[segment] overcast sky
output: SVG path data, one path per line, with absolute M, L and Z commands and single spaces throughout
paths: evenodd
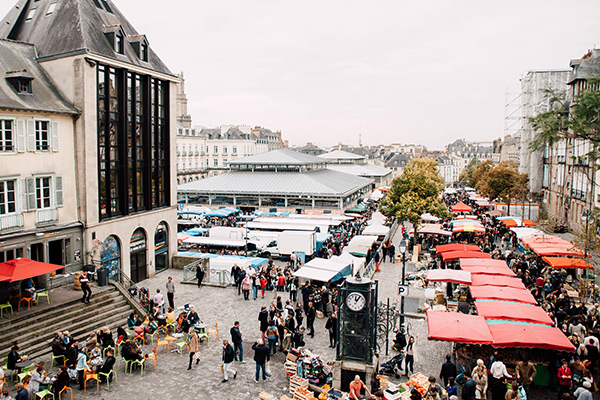
M 532 69 L 568 69 L 570 59 L 580 57 L 600 41 L 598 26 L 600 1 L 492 1 L 306 0 L 112 0 L 139 31 L 147 35 L 150 44 L 173 72 L 184 71 L 190 112 L 194 124 L 211 127 L 226 124 L 258 125 L 281 131 L 290 144 L 303 144 L 309 141 L 322 145 L 330 145 L 342 142 L 356 145 L 362 132 L 362 144 L 419 143 L 436 150 L 459 137 L 475 140 L 491 140 L 503 135 L 505 94 L 507 88 L 514 92 L 520 88 L 519 78 Z M 16 1 L 2 0 L 0 10 L 4 15 Z

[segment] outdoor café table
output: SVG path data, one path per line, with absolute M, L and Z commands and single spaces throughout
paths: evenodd
M 101 358 L 97 357 L 89 361 L 89 365 L 94 373 L 104 364 L 104 360 Z
M 17 369 L 23 369 L 28 367 L 35 363 L 35 360 L 33 359 L 28 359 L 23 361 L 15 363 L 16 370 Z
M 162 314 L 157 317 L 157 324 L 159 328 L 164 327 L 166 327 L 167 323 L 166 319 L 166 315 L 164 314 Z

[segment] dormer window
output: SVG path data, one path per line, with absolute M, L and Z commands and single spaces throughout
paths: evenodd
M 10 71 L 6 73 L 6 79 L 13 87 L 17 93 L 22 94 L 32 94 L 32 86 L 33 76 L 25 70 L 21 70 L 19 71 Z
M 57 3 L 55 2 L 50 4 L 46 12 L 46 15 L 50 15 L 54 13 Z
M 149 58 L 149 45 L 146 39 L 145 35 L 132 35 L 129 39 L 131 45 L 136 52 L 140 60 L 143 61 L 148 62 Z
M 147 43 L 143 42 L 140 45 L 140 59 L 143 61 L 148 61 L 148 47 Z
M 114 49 L 118 54 L 124 54 L 124 46 L 123 35 L 122 33 L 119 29 L 115 34 L 115 38 Z
M 35 15 L 37 9 L 35 8 L 34 8 L 30 10 L 26 17 L 26 21 L 31 21 Z

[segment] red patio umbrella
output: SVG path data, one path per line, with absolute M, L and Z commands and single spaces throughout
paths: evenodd
M 444 262 L 458 260 L 464 258 L 480 258 L 482 259 L 491 258 L 491 254 L 478 251 L 452 251 L 450 252 L 445 252 L 441 254 Z
M 522 303 L 499 301 L 480 301 L 475 301 L 475 307 L 477 311 L 477 314 L 482 316 L 486 319 L 501 320 L 512 320 L 524 322 L 537 323 L 553 326 L 553 321 L 548 315 L 545 310 L 538 306 Z
M 458 201 L 460 202 L 452 206 L 452 211 L 455 212 L 472 212 L 473 210 L 472 208 L 465 204 L 461 201 Z
M 559 328 L 542 325 L 522 324 L 520 325 L 507 323 L 505 324 L 489 324 L 489 330 L 493 338 L 493 347 L 509 347 L 532 348 L 540 348 L 553 350 L 574 352 L 575 348 Z
M 493 340 L 487 324 L 482 316 L 472 315 L 453 312 L 443 312 L 427 311 L 428 339 L 473 344 L 491 344 Z
M 451 251 L 481 251 L 481 250 L 478 245 L 472 244 L 466 244 L 455 243 L 451 244 L 447 244 L 441 245 L 436 246 L 436 253 L 438 254 Z
M 23 280 L 41 275 L 64 268 L 64 266 L 35 261 L 25 258 L 18 258 L 6 262 L 0 263 L 0 280 L 6 280 L 12 282 Z

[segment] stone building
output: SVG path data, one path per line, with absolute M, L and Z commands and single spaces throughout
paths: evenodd
M 174 158 L 176 122 L 174 118 L 177 76 L 171 73 L 151 47 L 145 35 L 138 33 L 110 0 L 62 0 L 57 2 L 20 0 L 0 23 L 0 37 L 34 44 L 37 51 L 37 60 L 47 75 L 53 79 L 58 89 L 82 114 L 74 122 L 75 168 L 63 176 L 64 202 L 77 205 L 74 209 L 77 219 L 84 227 L 82 250 L 87 261 L 108 267 L 113 277 L 123 273 L 137 282 L 168 266 L 171 256 L 176 250 L 176 198 Z M 69 135 L 69 129 L 60 129 L 60 135 Z

